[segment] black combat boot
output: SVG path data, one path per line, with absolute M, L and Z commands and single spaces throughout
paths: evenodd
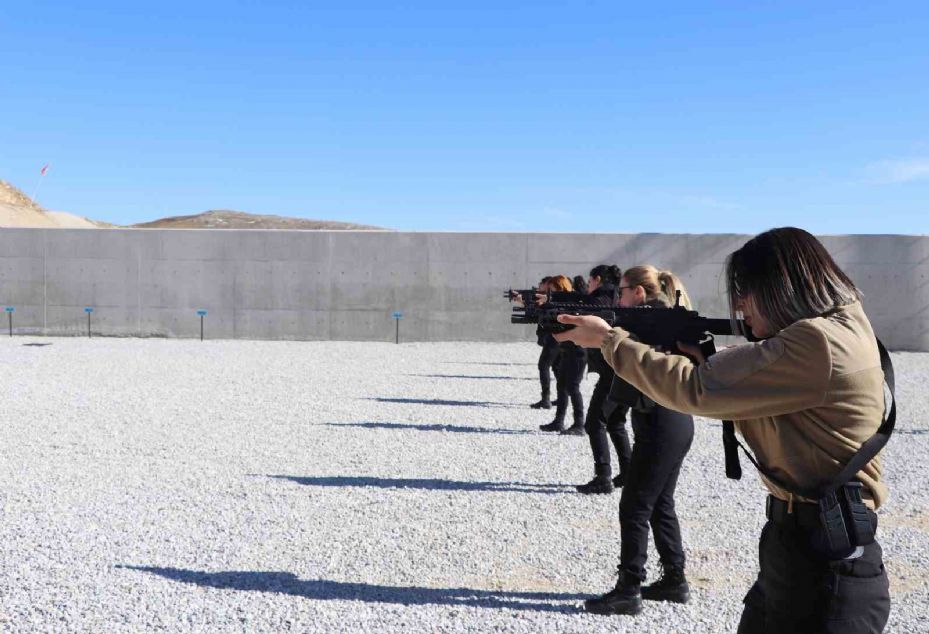
M 552 432 L 561 432 L 565 429 L 563 422 L 556 420 L 548 424 L 540 425 L 539 428 L 541 431 Z
M 657 601 L 665 601 L 683 604 L 689 602 L 689 586 L 686 580 L 682 566 L 663 565 L 662 574 L 658 580 L 641 588 L 642 599 Z
M 576 410 L 574 412 L 574 421 L 571 426 L 561 432 L 564 435 L 572 435 L 581 436 L 586 435 L 583 413 Z
M 625 473 L 621 471 L 618 475 L 613 478 L 612 481 L 614 488 L 622 488 L 625 483 Z
M 608 494 L 614 492 L 614 486 L 610 477 L 611 473 L 611 468 L 609 464 L 595 464 L 595 477 L 588 483 L 576 486 L 576 490 L 582 494 Z
M 530 405 L 531 409 L 551 409 L 553 405 L 550 400 L 550 393 L 549 389 L 543 389 L 541 395 L 541 399 L 537 402 Z
M 587 611 L 595 614 L 612 615 L 631 615 L 638 614 L 642 609 L 642 598 L 640 582 L 620 569 L 618 579 L 615 588 L 603 596 L 585 601 L 585 607 Z

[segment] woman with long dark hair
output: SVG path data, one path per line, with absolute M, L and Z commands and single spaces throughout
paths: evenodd
M 760 233 L 729 256 L 726 273 L 732 316 L 740 313 L 757 342 L 730 347 L 705 360 L 695 346 L 679 346 L 700 363 L 679 355 L 665 355 L 631 339 L 629 333 L 592 316 L 558 318 L 576 328 L 556 337 L 586 346 L 598 345 L 614 371 L 649 397 L 681 412 L 732 421 L 755 455 L 768 496 L 765 510 L 768 520 L 760 538 L 760 573 L 745 598 L 739 633 L 818 632 L 852 634 L 882 632 L 890 610 L 888 582 L 876 536 L 877 518 L 875 511 L 888 497 L 879 462 L 872 452 L 857 453 L 884 423 L 884 378 L 881 349 L 861 305 L 859 291 L 818 240 L 806 231 L 788 227 Z M 833 485 L 855 455 L 866 460 L 850 482 L 840 484 L 831 494 L 845 498 L 838 523 L 847 522 L 846 509 L 856 509 L 848 543 L 835 539 L 836 522 L 828 522 L 829 494 L 816 499 L 796 493 Z M 637 586 L 622 573 L 615 589 L 598 601 L 613 606 L 629 605 Z
M 588 435 L 594 462 L 594 478 L 589 482 L 576 486 L 578 492 L 585 494 L 610 494 L 616 486 L 622 486 L 631 457 L 631 447 L 625 426 L 628 404 L 611 399 L 610 395 L 619 390 L 610 390 L 614 381 L 626 385 L 614 373 L 612 369 L 605 361 L 598 348 L 587 349 L 589 371 L 597 373 L 598 379 L 589 403 L 583 431 Z M 591 269 L 588 280 L 588 294 L 587 303 L 608 307 L 616 304 L 622 272 L 617 266 L 601 264 Z M 619 473 L 614 480 L 612 474 L 610 440 L 617 453 Z M 563 432 L 571 433 L 573 428 Z

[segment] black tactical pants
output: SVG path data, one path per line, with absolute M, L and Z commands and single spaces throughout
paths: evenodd
M 540 378 L 542 399 L 547 399 L 550 395 L 550 388 L 551 374 L 550 370 L 557 367 L 559 352 L 559 345 L 551 345 L 543 346 L 540 352 L 538 363 L 538 367 Z M 555 369 L 556 379 L 558 373 Z
M 610 388 L 615 375 L 612 369 L 608 367 L 600 374 L 589 403 L 585 425 L 592 451 L 597 475 L 609 477 L 611 460 L 609 444 L 611 439 L 618 457 L 620 474 L 624 474 L 628 469 L 632 450 L 625 424 L 628 406 L 609 401 Z
M 890 602 L 887 576 L 883 566 L 881 546 L 876 542 L 864 547 L 864 553 L 857 559 L 829 561 L 813 553 L 809 547 L 812 528 L 774 522 L 769 520 L 762 531 L 759 547 L 760 570 L 758 578 L 744 599 L 744 609 L 738 629 L 738 634 L 861 634 L 882 632 L 889 616 Z M 877 526 L 877 516 L 871 513 L 873 526 Z
M 632 409 L 632 425 L 634 433 L 634 442 L 631 459 L 621 499 L 619 512 L 621 539 L 620 567 L 627 574 L 642 581 L 646 578 L 645 566 L 647 557 L 648 531 L 650 524 L 662 565 L 684 567 L 685 556 L 673 497 L 682 462 L 692 443 L 694 432 L 693 417 L 655 405 L 648 412 Z
M 586 367 L 586 351 L 582 348 L 573 345 L 562 347 L 559 359 L 558 370 L 556 376 L 557 396 L 558 400 L 554 422 L 563 423 L 569 398 L 573 409 L 574 424 L 583 425 L 584 417 L 584 405 L 580 387 Z

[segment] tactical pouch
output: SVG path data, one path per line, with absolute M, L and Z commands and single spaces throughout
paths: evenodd
M 869 516 L 868 510 L 861 497 L 862 483 L 853 481 L 845 484 L 840 490 L 842 496 L 840 503 L 843 509 L 843 515 L 845 519 L 846 527 L 850 539 L 855 546 L 864 546 L 873 543 L 875 536 L 874 527 Z
M 825 542 L 816 545 L 831 559 L 843 559 L 852 554 L 856 549 L 874 543 L 874 528 L 869 517 L 868 510 L 861 497 L 862 484 L 858 482 L 848 482 L 836 490 L 828 493 L 819 499 L 820 523 L 824 539 L 813 542 Z
M 842 508 L 837 493 L 833 491 L 828 493 L 819 499 L 820 517 L 820 523 L 825 541 L 825 553 L 837 559 L 843 558 L 854 551 L 855 547 L 852 543 L 847 530 Z

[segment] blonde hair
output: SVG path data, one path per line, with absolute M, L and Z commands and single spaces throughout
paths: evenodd
M 623 273 L 624 286 L 642 286 L 646 296 L 646 301 L 663 300 L 671 306 L 675 306 L 677 290 L 681 292 L 681 305 L 692 310 L 692 304 L 688 294 L 683 284 L 676 274 L 668 270 L 660 270 L 652 265 L 640 265 L 628 269 Z
M 556 292 L 569 292 L 573 290 L 572 284 L 569 278 L 563 275 L 558 275 L 550 277 L 549 284 L 551 291 Z

